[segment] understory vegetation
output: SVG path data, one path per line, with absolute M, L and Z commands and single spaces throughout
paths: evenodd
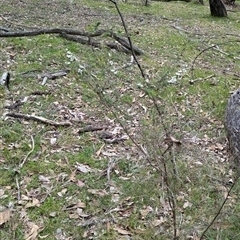
M 231 92 L 239 87 L 240 69 L 240 44 L 239 25 L 240 19 L 238 1 L 235 7 L 227 6 L 228 18 L 211 18 L 208 3 L 202 5 L 197 2 L 150 2 L 149 6 L 127 2 L 117 1 L 132 43 L 144 53 L 136 56 L 138 65 L 130 53 L 107 47 L 106 43 L 117 43 L 107 33 L 96 37 L 100 47 L 93 47 L 89 36 L 87 45 L 72 41 L 55 34 L 43 34 L 36 36 L 14 37 L 0 37 L 0 77 L 5 71 L 10 73 L 9 93 L 4 86 L 0 87 L 0 239 L 46 239 L 50 240 L 77 239 L 160 239 L 238 239 L 240 235 L 240 225 L 239 182 L 235 182 L 235 168 L 229 155 L 224 123 L 225 107 Z M 120 15 L 112 2 L 103 0 L 41 1 L 28 0 L 22 1 L 11 0 L 1 3 L 0 32 L 11 30 L 16 32 L 52 28 L 73 29 L 93 34 L 102 29 L 112 32 L 128 40 Z M 64 75 L 50 78 L 51 73 L 63 71 Z

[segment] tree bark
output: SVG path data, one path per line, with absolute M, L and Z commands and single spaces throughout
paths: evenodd
M 221 17 L 227 17 L 227 12 L 225 6 L 222 1 L 223 0 L 209 0 L 210 7 L 210 11 L 212 16 Z

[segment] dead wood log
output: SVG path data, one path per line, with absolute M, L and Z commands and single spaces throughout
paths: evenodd
M 112 37 L 122 45 L 130 51 L 133 50 L 136 55 L 142 55 L 143 53 L 142 51 L 134 46 L 133 45 L 131 50 L 131 47 L 128 41 L 123 38 L 116 35 L 117 34 L 112 33 Z
M 108 30 L 98 30 L 95 32 L 91 33 L 77 30 L 61 28 L 52 28 L 48 29 L 40 29 L 28 31 L 23 31 L 19 32 L 13 31 L 0 31 L 0 37 L 17 37 L 36 36 L 44 34 L 58 34 L 65 39 L 78 42 L 82 44 L 87 44 L 96 47 L 101 48 L 102 44 L 98 41 L 94 41 L 92 38 L 100 36 L 105 35 L 114 39 L 122 45 L 122 46 L 112 43 L 105 43 L 106 46 L 110 48 L 125 52 L 126 53 L 131 53 L 131 49 L 130 45 L 127 40 L 123 38 Z M 140 55 L 144 53 L 139 49 L 133 45 L 133 49 L 136 55 Z M 86 39 L 78 37 L 74 36 L 79 36 L 86 37 Z
M 233 93 L 230 97 L 227 104 L 225 114 L 225 127 L 227 132 L 227 136 L 230 150 L 234 159 L 234 160 L 238 174 L 240 174 L 240 89 L 239 89 Z
M 91 38 L 92 37 L 89 37 L 86 39 L 79 37 L 73 36 L 64 32 L 63 32 L 59 35 L 62 37 L 68 40 L 74 41 L 79 43 L 93 46 L 99 48 L 101 48 L 101 46 L 100 42 L 93 41 Z
M 10 31 L 11 30 L 5 27 L 0 26 L 0 31 L 7 32 L 8 32 Z
M 65 33 L 63 33 L 59 35 L 68 40 L 69 40 L 81 43 L 82 44 L 90 45 L 97 48 L 101 48 L 105 45 L 104 44 L 93 40 L 92 38 L 85 39 L 77 36 L 73 36 Z M 124 42 L 125 40 L 124 41 L 123 40 L 122 43 L 120 42 L 119 43 L 123 45 L 123 46 L 119 45 L 120 44 L 110 43 L 105 43 L 105 44 L 108 48 L 117 50 L 118 51 L 124 52 L 129 54 L 131 51 L 129 45 L 128 43 L 128 45 Z M 133 51 L 134 50 L 136 55 L 141 55 L 142 53 L 142 51 L 135 47 L 133 47 Z M 124 43 L 124 45 L 122 44 L 123 42 Z
M 63 28 L 51 28 L 49 29 L 41 29 L 26 31 L 19 31 L 21 32 L 16 31 L 0 32 L 0 37 L 19 37 L 32 36 L 36 36 L 46 34 L 60 34 L 64 33 L 73 35 L 77 35 L 89 37 L 93 37 L 100 36 L 108 31 L 104 30 L 99 30 L 93 33 L 90 33 L 82 31 L 69 29 Z

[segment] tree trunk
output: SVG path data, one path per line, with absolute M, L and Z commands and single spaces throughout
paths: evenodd
M 227 131 L 227 135 L 229 143 L 229 147 L 233 157 L 236 169 L 238 174 L 240 174 L 240 89 L 237 89 L 231 96 L 228 101 L 225 113 L 225 127 Z
M 210 7 L 210 11 L 212 16 L 221 17 L 227 17 L 227 12 L 225 6 L 222 1 L 223 0 L 209 0 Z

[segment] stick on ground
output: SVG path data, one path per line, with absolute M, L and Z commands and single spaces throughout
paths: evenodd
M 11 112 L 6 114 L 6 116 L 12 117 L 15 118 L 21 118 L 23 119 L 37 121 L 48 125 L 57 126 L 55 127 L 63 126 L 67 127 L 72 126 L 72 123 L 68 121 L 62 122 L 58 122 L 51 120 L 47 119 L 43 117 L 33 115 L 25 114 Z

